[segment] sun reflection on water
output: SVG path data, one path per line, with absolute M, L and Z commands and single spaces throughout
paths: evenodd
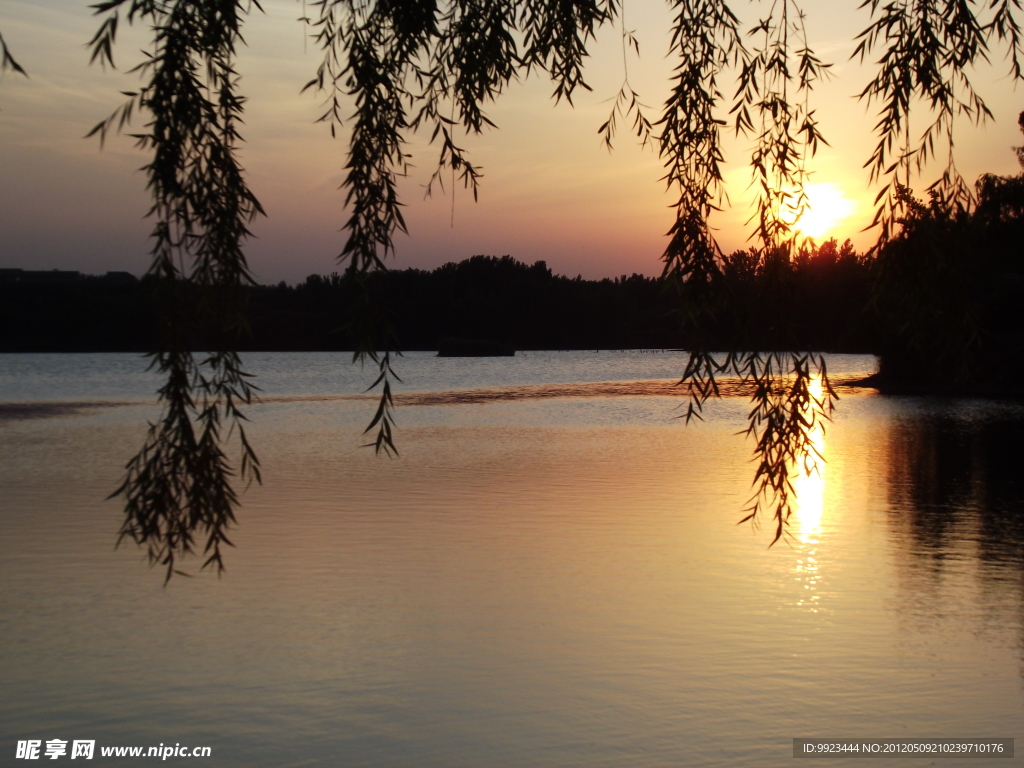
M 804 459 L 794 468 L 793 487 L 795 494 L 795 537 L 803 546 L 802 556 L 797 558 L 795 568 L 797 582 L 803 582 L 797 601 L 797 606 L 806 606 L 817 612 L 820 601 L 818 590 L 820 580 L 818 554 L 819 535 L 822 529 L 826 475 L 824 425 L 816 420 L 809 435 L 811 447 Z M 815 376 L 809 384 L 809 391 L 812 398 L 820 401 L 823 395 L 823 384 L 820 376 Z
M 809 435 L 810 448 L 803 459 L 794 470 L 793 484 L 796 500 L 795 509 L 799 540 L 806 543 L 820 531 L 823 511 L 826 476 L 826 468 L 824 459 L 825 443 L 824 425 L 819 421 L 815 421 Z M 810 382 L 808 386 L 811 397 L 819 401 L 823 395 L 823 387 L 821 377 L 816 375 Z

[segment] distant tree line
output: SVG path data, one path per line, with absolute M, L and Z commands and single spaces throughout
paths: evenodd
M 543 260 L 529 266 L 510 257 L 476 256 L 429 271 L 409 269 L 370 274 L 370 289 L 381 297 L 382 310 L 401 350 L 437 350 L 445 339 L 488 340 L 520 349 L 597 349 L 686 347 L 688 341 L 674 312 L 679 303 L 660 280 L 636 274 L 598 281 L 555 275 Z M 879 347 L 876 328 L 868 312 L 872 265 L 848 243 L 840 247 L 834 240 L 801 251 L 795 258 L 763 258 L 753 249 L 728 255 L 723 279 L 733 300 L 701 330 L 718 348 L 797 349 L 868 352 Z M 124 280 L 124 273 L 92 278 L 71 273 L 32 273 L 8 270 L 0 278 L 0 352 L 147 351 L 155 347 L 167 286 L 155 279 Z M 277 351 L 351 350 L 356 339 L 352 321 L 367 289 L 336 273 L 328 276 L 312 275 L 298 285 L 253 286 L 244 290 L 246 326 L 240 334 L 239 349 Z M 198 349 L 205 344 L 201 298 L 185 284 L 173 299 L 191 306 L 183 315 L 195 319 L 190 335 Z

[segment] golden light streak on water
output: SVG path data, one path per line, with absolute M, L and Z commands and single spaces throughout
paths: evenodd
M 819 609 L 821 596 L 818 592 L 821 576 L 819 572 L 818 544 L 822 526 L 826 481 L 825 436 L 823 424 L 816 420 L 809 436 L 812 448 L 794 470 L 793 486 L 795 491 L 796 539 L 804 546 L 805 554 L 797 559 L 795 567 L 797 581 L 803 582 L 800 596 L 797 600 L 797 605 L 806 607 L 815 613 Z M 813 377 L 809 385 L 810 396 L 819 402 L 823 395 L 823 387 L 820 375 Z
M 795 511 L 799 528 L 798 535 L 801 541 L 807 543 L 811 537 L 820 532 L 823 512 L 826 479 L 825 444 L 825 436 L 823 424 L 816 420 L 808 437 L 812 447 L 794 470 L 793 482 L 796 498 Z M 811 397 L 819 402 L 824 394 L 820 375 L 812 378 L 809 387 Z

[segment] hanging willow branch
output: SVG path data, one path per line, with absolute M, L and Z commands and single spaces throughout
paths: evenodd
M 621 40 L 623 67 L 623 80 L 619 90 L 613 100 L 613 105 L 608 118 L 598 129 L 602 142 L 608 150 L 612 150 L 612 140 L 616 133 L 619 119 L 632 120 L 632 128 L 643 148 L 653 141 L 653 127 L 650 121 L 643 113 L 645 106 L 640 101 L 640 96 L 633 88 L 630 82 L 628 65 L 629 53 L 631 48 L 638 57 L 640 53 L 639 43 L 634 32 L 626 28 L 625 11 L 625 0 L 622 0 L 620 10 Z
M 749 34 L 762 39 L 752 52 L 743 45 L 738 21 L 726 5 L 718 2 L 678 2 L 672 52 L 680 58 L 672 95 L 659 124 L 669 187 L 678 194 L 676 219 L 665 254 L 664 278 L 680 295 L 683 321 L 696 341 L 680 383 L 689 393 L 685 420 L 699 418 L 708 399 L 719 396 L 718 376 L 735 375 L 754 387 L 746 434 L 754 439 L 755 493 L 745 519 L 756 523 L 761 512 L 769 508 L 776 523 L 773 543 L 781 537 L 792 510 L 792 472 L 814 470 L 817 457 L 810 449 L 811 429 L 830 415 L 835 399 L 822 356 L 736 351 L 716 357 L 701 340 L 701 325 L 727 304 L 735 308 L 736 300 L 725 294 L 722 255 L 708 224 L 724 199 L 719 108 L 723 99 L 716 82 L 724 67 L 736 66 L 740 73 L 732 111 L 735 132 L 755 136 L 751 163 L 759 193 L 755 232 L 761 246 L 754 252 L 762 264 L 789 257 L 795 250 L 791 226 L 807 208 L 805 162 L 823 140 L 809 104 L 809 93 L 828 71 L 807 44 L 803 12 L 788 0 L 776 0 L 769 13 Z M 809 398 L 806 389 L 812 375 L 822 380 L 824 398 Z
M 89 133 L 103 139 L 110 130 L 122 130 L 137 112 L 146 117 L 145 131 L 134 135 L 139 147 L 152 153 L 153 160 L 144 167 L 153 201 L 149 214 L 154 220 L 151 275 L 158 280 L 167 308 L 164 334 L 150 364 L 168 379 L 158 393 L 163 413 L 151 426 L 141 451 L 128 463 L 124 481 L 113 495 L 124 497 L 126 517 L 118 541 L 128 538 L 147 547 L 149 561 L 164 566 L 169 581 L 180 557 L 195 552 L 197 536 L 205 536 L 203 566 L 224 570 L 222 550 L 239 501 L 231 480 L 237 475 L 244 484 L 260 479 L 258 460 L 245 435 L 241 405 L 250 403 L 255 391 L 233 347 L 244 328 L 241 287 L 253 282 L 241 247 L 250 234 L 248 226 L 263 210 L 245 182 L 237 159 L 238 131 L 244 100 L 238 93 L 233 59 L 240 36 L 240 19 L 250 7 L 237 2 L 154 2 L 150 0 L 107 0 L 93 7 L 106 18 L 91 42 L 93 59 L 113 66 L 112 50 L 118 23 L 118 9 L 127 6 L 127 20 L 148 22 L 154 34 L 153 47 L 136 69 L 145 83 L 124 105 Z M 186 332 L 197 325 L 214 351 L 198 356 L 191 351 L 199 340 Z M 234 470 L 224 448 L 235 435 L 241 454 L 239 469 Z
M 15 59 L 9 50 L 1 33 L 0 36 L 0 73 L 9 70 L 19 73 L 27 77 L 27 73 Z
M 344 187 L 350 214 L 345 226 L 348 238 L 339 256 L 352 280 L 386 268 L 385 259 L 394 250 L 394 233 L 406 230 L 397 190 L 398 179 L 408 172 L 404 132 L 425 129 L 441 144 L 438 166 L 427 192 L 447 168 L 477 197 L 481 173 L 455 141 L 454 128 L 477 134 L 494 125 L 483 110 L 513 79 L 534 69 L 548 72 L 555 83 L 554 97 L 571 102 L 576 87 L 588 88 L 581 74 L 586 45 L 597 25 L 612 19 L 614 7 L 586 0 L 555 4 L 535 0 L 519 3 L 496 0 L 455 0 L 442 9 L 432 2 L 321 0 L 313 4 L 319 15 L 310 22 L 324 57 L 315 77 L 306 86 L 326 94 L 326 109 L 319 120 L 329 123 L 333 136 L 346 117 L 342 104 L 354 101 Z M 371 359 L 380 364 L 381 401 L 370 428 L 378 428 L 375 450 L 395 451 L 390 397 L 391 347 L 378 361 L 376 347 L 361 342 L 354 359 Z M 394 337 L 390 328 L 377 312 L 356 320 L 370 338 Z M 524 50 L 519 52 L 513 32 L 522 34 Z
M 911 178 L 933 160 L 944 160 L 945 166 L 939 178 L 927 190 L 943 209 L 952 214 L 967 211 L 974 204 L 973 192 L 957 170 L 953 152 L 955 119 L 962 116 L 977 125 L 991 119 L 992 114 L 970 79 L 971 70 L 988 60 L 992 38 L 1006 45 L 1012 79 L 1024 79 L 1020 24 L 1015 15 L 1021 12 L 1020 0 L 994 0 L 983 7 L 989 19 L 977 15 L 973 4 L 957 0 L 899 0 L 883 3 L 879 0 L 865 0 L 861 7 L 870 7 L 873 21 L 859 36 L 854 56 L 862 62 L 879 51 L 876 74 L 859 95 L 869 106 L 876 103 L 881 107 L 875 129 L 878 141 L 866 165 L 872 181 L 881 181 L 873 224 L 878 227 L 880 247 L 896 235 L 900 218 L 910 213 L 899 187 L 911 188 Z M 911 112 L 923 106 L 929 116 L 915 137 L 911 124 Z
M 754 134 L 755 142 L 750 162 L 758 191 L 755 234 L 764 249 L 791 248 L 793 237 L 792 226 L 808 209 L 806 160 L 815 154 L 820 143 L 826 143 L 819 130 L 814 112 L 809 106 L 809 96 L 815 84 L 827 77 L 830 64 L 823 64 L 808 46 L 803 12 L 788 0 L 778 0 L 771 5 L 769 14 L 748 34 L 761 38 L 760 44 L 741 70 L 734 107 L 736 131 L 749 135 Z M 800 47 L 794 50 L 790 37 L 796 38 Z
M 709 226 L 710 216 L 722 206 L 725 196 L 722 173 L 721 130 L 723 123 L 715 112 L 723 98 L 717 83 L 724 68 L 744 62 L 750 57 L 742 42 L 739 22 L 728 6 L 717 0 L 703 0 L 693 3 L 684 1 L 674 3 L 675 19 L 669 52 L 678 60 L 673 75 L 672 90 L 658 122 L 660 150 L 667 171 L 663 179 L 675 197 L 676 219 L 668 233 L 669 243 L 663 256 L 663 278 L 667 288 L 678 292 L 682 329 L 693 329 L 697 340 L 681 380 L 690 395 L 685 419 L 699 418 L 706 400 L 719 394 L 716 374 L 723 371 L 700 338 L 701 318 L 714 315 L 722 299 L 722 254 Z
M 742 522 L 756 522 L 760 513 L 770 510 L 775 522 L 773 544 L 782 537 L 791 514 L 795 497 L 793 478 L 795 474 L 809 475 L 818 471 L 823 457 L 813 437 L 831 417 L 837 396 L 828 379 L 824 356 L 819 354 L 776 353 L 760 354 L 746 354 L 736 361 L 735 370 L 756 387 L 745 433 L 754 439 L 757 464 L 754 483 L 755 491 Z

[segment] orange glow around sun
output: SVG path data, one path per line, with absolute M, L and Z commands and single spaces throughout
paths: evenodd
M 807 196 L 807 208 L 792 226 L 797 232 L 820 243 L 834 232 L 843 222 L 854 214 L 856 206 L 855 202 L 846 197 L 840 185 L 830 182 L 807 184 L 804 189 Z

